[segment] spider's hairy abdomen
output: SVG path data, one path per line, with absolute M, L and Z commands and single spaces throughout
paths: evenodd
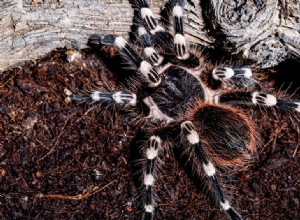
M 230 166 L 243 161 L 244 154 L 249 153 L 255 152 L 256 140 L 255 130 L 253 124 L 243 112 L 231 107 L 220 105 L 203 104 L 202 102 L 198 102 L 189 112 L 188 120 L 192 121 L 195 126 L 206 151 L 219 166 Z

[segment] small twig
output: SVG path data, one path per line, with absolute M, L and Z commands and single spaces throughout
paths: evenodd
M 6 81 L 2 84 L 1 83 L 0 88 L 3 88 L 5 85 L 6 84 L 11 80 L 17 75 L 21 72 L 21 68 L 20 70 L 13 74 L 13 76 L 11 77 Z
M 60 138 L 62 134 L 69 119 L 68 116 L 58 136 L 57 137 L 55 142 L 51 149 L 49 150 L 47 154 L 44 155 L 44 156 L 37 160 L 38 162 L 42 160 L 46 157 L 51 154 L 58 143 Z
M 94 105 L 93 107 L 89 108 L 81 117 L 76 120 L 76 123 L 78 123 L 81 119 L 87 115 L 88 115 L 88 113 L 96 108 Z
M 265 147 L 269 145 L 270 143 L 274 141 L 274 140 L 280 132 L 282 130 L 283 126 L 282 126 L 276 131 L 274 131 L 276 132 L 272 134 L 272 138 L 264 145 Z
M 35 140 L 44 148 L 48 150 L 51 150 L 47 147 L 46 147 L 44 143 L 43 143 L 38 139 Z
M 293 157 L 295 157 L 297 153 L 300 143 L 299 140 L 300 140 L 300 136 L 299 127 L 297 127 L 298 136 L 297 145 L 293 154 Z
M 58 199 L 75 200 L 82 200 L 87 198 L 94 194 L 95 194 L 103 190 L 118 180 L 114 180 L 112 181 L 106 185 L 99 189 L 99 186 L 96 186 L 89 191 L 91 192 L 87 191 L 90 189 L 87 189 L 83 190 L 83 192 L 77 195 L 72 196 L 63 194 L 38 194 L 34 195 L 34 198 L 51 198 Z
M 297 145 L 294 152 L 292 157 L 295 157 L 297 153 L 299 145 Z

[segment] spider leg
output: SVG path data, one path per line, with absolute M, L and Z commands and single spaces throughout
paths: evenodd
M 204 74 L 202 78 L 203 78 L 207 86 L 213 90 L 218 90 L 230 88 L 254 88 L 258 85 L 256 81 L 252 78 L 252 72 L 250 68 L 236 68 L 224 67 L 220 66 L 215 68 L 210 71 L 208 71 Z
M 231 79 L 237 77 L 250 78 L 252 77 L 252 73 L 251 69 L 247 68 L 234 68 L 234 69 L 226 67 L 218 67 L 213 70 L 212 75 L 215 80 L 226 80 Z
M 198 161 L 202 164 L 202 168 L 212 186 L 213 195 L 215 196 L 215 200 L 217 204 L 228 216 L 232 220 L 243 220 L 242 216 L 231 206 L 218 180 L 216 173 L 216 169 L 213 163 L 205 152 L 203 148 L 198 134 L 192 122 L 190 121 L 184 121 L 181 125 L 181 137 L 188 143 L 188 147 L 191 148 L 192 153 Z
M 117 91 L 113 92 L 107 91 L 100 91 L 86 92 L 79 94 L 74 94 L 68 91 L 67 93 L 66 91 L 67 99 L 68 100 L 77 103 L 94 104 L 98 104 L 96 103 L 103 104 L 112 104 L 119 105 L 132 106 L 136 106 L 137 104 L 137 97 L 134 93 L 126 91 Z
M 229 93 L 223 94 L 218 97 L 218 101 L 222 103 L 227 103 L 235 105 L 253 105 L 271 107 L 279 108 L 281 110 L 289 110 L 294 111 L 300 113 L 300 101 L 289 100 L 285 99 L 280 99 L 271 94 L 256 92 L 231 92 L 233 93 Z
M 169 54 L 171 54 L 173 49 L 170 50 L 169 45 L 173 46 L 171 40 L 171 36 L 159 23 L 146 0 L 134 0 L 132 4 L 136 11 L 134 22 L 132 29 L 134 35 L 136 39 L 140 42 L 143 49 L 143 53 L 146 58 L 151 61 L 154 66 L 160 66 L 168 63 L 169 58 Z M 164 52 L 164 54 L 160 53 Z
M 155 16 L 151 9 L 150 8 L 147 0 L 134 0 L 132 5 L 140 11 L 140 16 L 144 23 L 147 30 L 153 35 L 157 34 L 159 32 L 165 32 L 165 30 L 161 25 L 160 27 L 159 23 L 155 17 Z
M 174 28 L 175 34 L 173 38 L 173 43 L 169 40 L 169 35 L 164 28 L 160 25 L 151 9 L 150 8 L 148 2 L 145 0 L 135 0 L 134 5 L 140 12 L 140 16 L 144 23 L 146 28 L 155 38 L 165 41 L 164 43 L 168 45 L 171 43 L 171 47 L 175 46 L 174 47 L 177 58 L 183 60 L 189 57 L 187 45 L 184 35 L 182 14 L 183 16 L 183 10 L 182 8 L 184 4 L 184 0 L 176 0 L 173 9 L 172 14 L 174 22 Z
M 146 57 L 152 56 L 152 54 L 160 54 L 157 59 L 162 61 L 158 62 L 153 62 L 154 65 L 159 66 L 167 66 L 168 63 L 172 63 L 177 65 L 194 69 L 200 66 L 199 59 L 197 50 L 190 51 L 188 44 L 184 36 L 183 19 L 183 12 L 184 0 L 177 0 L 173 1 L 166 9 L 168 16 L 172 17 L 174 30 L 174 36 L 167 32 L 159 23 L 146 0 L 134 0 L 133 6 L 139 11 L 139 15 L 140 19 L 136 19 L 137 26 L 143 26 L 151 34 L 154 43 L 152 47 L 149 47 L 149 45 L 145 46 L 145 53 L 147 49 L 148 56 L 147 54 Z M 139 29 L 144 31 L 137 34 L 140 42 L 144 45 L 145 39 L 140 36 L 145 34 L 144 29 Z M 153 48 L 156 48 L 156 53 L 153 52 Z M 164 59 L 160 59 L 161 56 Z M 165 18 L 168 20 L 170 18 Z
M 102 45 L 114 45 L 124 60 L 130 64 L 131 68 L 137 72 L 139 76 L 140 76 L 147 82 L 149 87 L 157 87 L 160 83 L 161 79 L 159 75 L 153 66 L 148 62 L 144 60 L 126 40 L 122 37 L 117 37 L 110 35 L 106 35 L 108 36 L 104 36 L 101 40 Z
M 189 55 L 187 43 L 185 37 L 184 38 L 183 20 L 182 15 L 183 17 L 183 11 L 184 1 L 182 0 L 177 0 L 172 10 L 172 12 L 174 27 L 175 34 L 174 37 L 175 53 L 178 59 L 181 60 L 185 60 L 189 58 Z
M 163 63 L 164 59 L 164 57 L 159 54 L 153 46 L 151 36 L 148 32 L 144 26 L 139 25 L 137 28 L 138 38 L 141 43 L 143 47 L 143 53 L 146 58 L 149 59 L 154 66 L 159 66 Z
M 155 204 L 154 191 L 154 186 L 156 174 L 157 166 L 157 162 L 160 150 L 161 150 L 162 142 L 161 138 L 158 136 L 152 135 L 147 142 L 146 148 L 144 152 L 143 152 L 146 159 L 147 160 L 143 160 L 142 167 L 143 165 L 142 183 L 143 181 L 143 195 L 142 199 L 144 211 L 142 218 L 142 220 L 152 220 L 154 215 Z

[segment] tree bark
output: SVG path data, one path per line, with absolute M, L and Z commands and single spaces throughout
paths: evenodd
M 100 35 L 113 34 L 117 35 L 128 36 L 133 15 L 133 9 L 127 0 L 41 0 L 4 0 L 0 5 L 0 72 L 14 66 L 18 65 L 27 60 L 34 60 L 59 47 L 63 47 L 80 49 L 86 47 L 87 38 L 96 33 Z M 248 60 L 252 67 L 268 67 L 276 65 L 280 62 L 292 57 L 299 60 L 300 54 L 300 5 L 298 0 L 254 0 L 250 1 L 238 0 L 211 0 L 207 1 L 193 0 L 187 0 L 185 7 L 186 12 L 185 27 L 188 40 L 207 47 L 218 48 L 237 55 L 240 59 Z M 149 0 L 152 9 L 157 15 L 167 1 Z

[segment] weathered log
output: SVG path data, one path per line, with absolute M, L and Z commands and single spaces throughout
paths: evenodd
M 80 49 L 86 47 L 86 43 L 89 36 L 96 33 L 100 35 L 113 34 L 127 36 L 133 18 L 133 10 L 128 0 L 88 0 L 63 1 L 55 0 L 4 0 L 0 5 L 0 71 L 18 65 L 27 60 L 34 60 L 59 47 L 75 48 Z M 188 0 L 186 6 L 186 31 L 188 39 L 206 47 L 216 47 L 236 55 L 242 59 L 249 60 L 252 66 L 261 67 L 268 67 L 273 66 L 286 59 L 293 57 L 299 60 L 300 54 L 299 50 L 300 40 L 300 5 L 298 0 L 255 0 L 251 1 L 233 0 L 212 0 L 208 1 Z M 157 14 L 167 1 L 152 0 L 148 2 Z

